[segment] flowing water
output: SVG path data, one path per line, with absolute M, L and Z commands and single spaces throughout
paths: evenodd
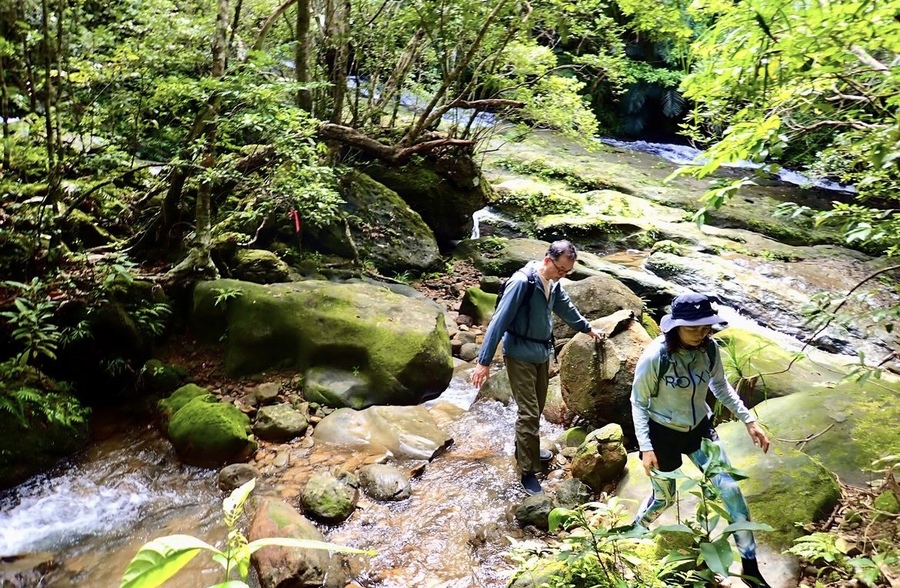
M 36 477 L 0 497 L 0 587 L 11 572 L 51 560 L 53 570 L 42 579 L 37 574 L 18 586 L 113 588 L 118 586 L 122 573 L 139 547 L 152 538 L 179 533 L 194 535 L 221 548 L 226 534 L 221 519 L 222 494 L 216 487 L 216 471 L 182 466 L 174 458 L 170 445 L 153 428 L 133 427 L 92 445 L 86 453 L 55 472 Z M 441 425 L 455 440 L 450 449 L 426 465 L 422 474 L 412 480 L 412 498 L 401 502 L 376 502 L 363 498 L 356 513 L 340 527 L 322 529 L 329 541 L 376 551 L 376 556 L 352 559 L 351 567 L 358 582 L 365 587 L 400 588 L 427 586 L 455 588 L 503 586 L 514 565 L 502 556 L 509 546 L 508 536 L 523 536 L 511 512 L 524 498 L 513 464 L 513 436 L 515 408 L 492 401 L 472 403 L 476 391 L 462 379 L 456 377 L 440 399 L 467 410 Z M 179 588 L 198 588 L 222 581 L 215 565 L 202 553 L 189 567 L 164 586 Z M 561 430 L 543 423 L 542 435 L 555 436 Z

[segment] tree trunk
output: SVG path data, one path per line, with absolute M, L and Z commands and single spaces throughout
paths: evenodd
M 307 87 L 311 81 L 309 68 L 310 54 L 310 42 L 309 38 L 311 14 L 310 7 L 310 0 L 298 0 L 297 5 L 296 39 L 295 58 L 295 78 L 298 83 L 305 86 L 298 90 L 296 99 L 298 108 L 312 114 L 313 107 L 311 91 Z
M 329 80 L 332 84 L 331 95 L 332 100 L 331 111 L 329 118 L 331 123 L 338 124 L 342 121 L 345 96 L 346 92 L 346 81 L 349 59 L 349 21 L 350 7 L 349 0 L 326 0 L 325 18 L 326 44 L 326 60 L 329 66 Z
M 10 167 L 10 155 L 9 151 L 10 143 L 8 118 L 9 116 L 8 91 L 6 80 L 5 59 L 3 55 L 0 55 L 0 116 L 3 120 L 2 125 L 3 147 L 2 160 L 2 167 L 5 173 L 9 173 Z

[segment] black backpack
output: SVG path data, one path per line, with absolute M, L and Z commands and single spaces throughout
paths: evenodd
M 523 307 L 527 307 L 534 292 L 537 287 L 538 278 L 535 271 L 532 267 L 527 267 L 529 268 L 517 270 L 517 272 L 524 272 L 527 278 L 527 284 L 525 293 L 522 301 L 514 316 L 517 316 L 519 310 Z M 506 331 L 520 339 L 545 345 L 549 347 L 552 346 L 552 338 L 546 340 L 533 338 L 516 332 L 510 328 Z M 510 279 L 507 279 L 502 282 L 499 288 L 495 305 L 495 312 L 499 305 Z M 531 326 L 528 323 L 529 316 L 526 316 L 526 334 Z

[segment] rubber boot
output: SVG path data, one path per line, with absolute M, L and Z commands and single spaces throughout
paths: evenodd
M 753 588 L 771 588 L 762 576 L 756 559 L 742 558 L 742 574 L 744 583 Z

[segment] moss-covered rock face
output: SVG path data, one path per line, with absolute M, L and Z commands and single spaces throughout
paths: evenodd
M 167 434 L 180 458 L 187 464 L 203 467 L 214 467 L 229 463 L 245 461 L 258 446 L 249 433 L 250 419 L 234 405 L 217 402 L 209 402 L 207 397 L 199 396 L 184 404 L 172 417 L 168 426 Z
M 852 484 L 865 484 L 871 476 L 863 471 L 869 469 L 874 461 L 896 453 L 900 443 L 900 429 L 896 425 L 900 420 L 900 407 L 896 401 L 898 394 L 898 383 L 884 380 L 859 386 L 851 381 L 837 384 L 812 384 L 807 390 L 765 402 L 756 407 L 760 420 L 775 438 L 799 440 L 797 444 L 803 452 L 818 459 L 828 470 L 837 474 L 844 482 Z
M 591 432 L 579 447 L 572 461 L 572 473 L 573 477 L 585 483 L 597 493 L 602 491 L 606 485 L 617 480 L 623 472 L 627 462 L 627 454 L 623 444 L 624 435 L 621 427 L 613 423 Z
M 317 367 L 331 367 L 360 374 L 360 380 L 370 384 L 359 407 L 377 404 L 414 404 L 438 395 L 445 390 L 452 376 L 451 348 L 442 310 L 428 300 L 405 297 L 373 284 L 311 281 L 281 284 L 261 285 L 229 280 L 199 283 L 194 294 L 194 323 L 204 335 L 214 341 L 227 332 L 226 369 L 230 374 L 249 374 L 277 367 L 291 367 L 302 371 Z M 217 292 L 224 290 L 242 293 L 216 307 Z
M 767 454 L 763 454 L 751 441 L 742 423 L 732 422 L 717 428 L 732 465 L 745 472 L 749 477 L 739 483 L 750 507 L 751 517 L 756 521 L 766 523 L 773 527 L 773 531 L 759 534 L 765 542 L 783 550 L 791 545 L 794 539 L 805 533 L 798 525 L 820 520 L 832 511 L 840 497 L 840 490 L 836 479 L 819 460 L 801 452 L 788 445 L 775 441 Z M 769 424 L 764 418 L 762 423 Z
M 393 168 L 374 163 L 365 168 L 366 173 L 395 192 L 416 211 L 430 228 L 442 248 L 450 246 L 452 242 L 468 236 L 471 229 L 472 214 L 485 206 L 491 196 L 491 188 L 488 182 L 483 180 L 479 167 L 468 154 L 430 155 L 416 159 L 399 168 Z
M 435 235 L 419 214 L 395 192 L 367 175 L 357 171 L 350 171 L 343 176 L 340 185 L 340 193 L 345 202 L 343 206 L 343 220 L 322 229 L 312 226 L 305 228 L 305 237 L 311 240 L 311 245 L 318 251 L 374 264 L 381 271 L 397 273 L 409 270 L 419 272 L 430 269 L 438 263 L 440 254 Z M 348 239 L 347 230 L 352 240 Z

